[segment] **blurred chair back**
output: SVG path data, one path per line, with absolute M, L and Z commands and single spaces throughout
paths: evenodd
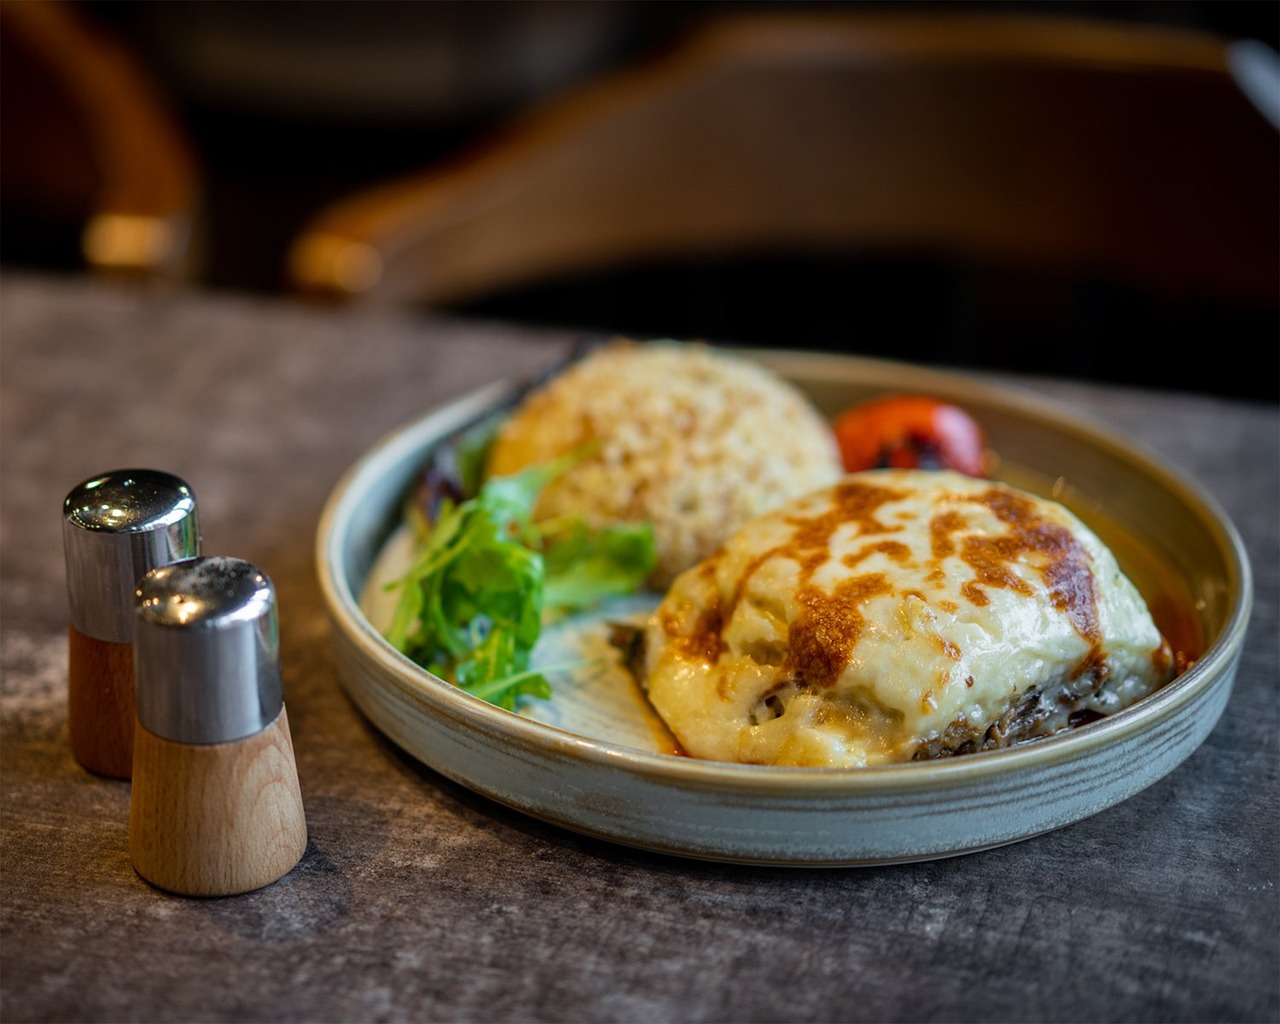
M 0 72 L 2 76 L 3 177 L 0 186 L 6 221 L 6 248 L 22 233 L 36 236 L 74 230 L 79 253 L 58 255 L 92 271 L 135 278 L 180 277 L 189 274 L 190 236 L 200 197 L 200 173 L 192 151 L 160 90 L 134 54 L 118 39 L 88 19 L 83 9 L 59 0 L 0 0 Z
M 320 212 L 297 239 L 289 256 L 288 278 L 301 293 L 442 306 L 556 275 L 633 261 L 691 254 L 859 246 L 961 253 L 1108 274 L 1145 285 L 1272 302 L 1277 290 L 1277 135 L 1231 79 L 1225 41 L 1189 32 L 1075 20 L 933 14 L 784 13 L 715 18 L 660 55 L 542 104 L 482 146 L 424 172 L 371 188 Z

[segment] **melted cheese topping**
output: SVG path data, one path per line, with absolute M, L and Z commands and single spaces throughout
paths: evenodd
M 833 487 L 814 492 L 742 527 L 716 554 L 677 578 L 646 629 L 645 684 L 652 704 L 691 756 L 735 762 L 816 766 L 862 766 L 965 753 L 1055 731 L 1074 713 L 1111 713 L 1150 693 L 1173 677 L 1173 656 L 1141 597 L 1098 537 L 1063 506 L 1004 485 L 948 472 L 909 470 L 875 470 L 849 475 Z

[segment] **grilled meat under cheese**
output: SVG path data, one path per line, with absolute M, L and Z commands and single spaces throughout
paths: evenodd
M 1161 687 L 1174 675 L 1173 655 L 1137 590 L 1098 537 L 1063 506 L 1002 484 L 945 471 L 884 469 L 856 473 L 749 522 L 710 558 L 680 575 L 645 628 L 641 678 L 651 702 L 690 755 L 724 761 L 803 766 L 865 766 L 966 753 L 1053 732 L 1075 715 L 1107 715 Z

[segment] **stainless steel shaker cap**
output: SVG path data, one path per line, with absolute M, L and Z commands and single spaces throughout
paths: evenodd
M 139 579 L 153 568 L 199 554 L 200 536 L 195 495 L 185 481 L 169 473 L 147 469 L 121 469 L 85 480 L 70 491 L 63 504 L 63 535 L 71 622 L 79 632 L 101 641 L 131 642 L 133 629 L 133 595 Z
M 138 723 L 154 734 L 175 742 L 198 744 L 228 742 L 254 735 L 275 721 L 283 707 L 279 659 L 277 604 L 274 584 L 263 571 L 243 560 L 220 555 L 183 560 L 153 570 L 141 579 L 135 594 L 134 655 Z

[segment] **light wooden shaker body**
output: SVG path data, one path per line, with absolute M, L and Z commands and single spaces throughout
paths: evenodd
M 73 625 L 68 625 L 68 722 L 72 755 L 87 770 L 106 777 L 129 779 L 132 773 L 135 712 L 135 691 L 133 645 L 97 639 L 81 632 Z
M 274 722 L 253 736 L 231 742 L 203 744 L 180 743 L 157 736 L 139 723 L 135 724 L 129 833 L 130 856 L 140 877 L 159 888 L 186 896 L 223 896 L 249 892 L 279 880 L 300 861 L 307 843 L 307 831 L 286 711 L 282 708 Z

